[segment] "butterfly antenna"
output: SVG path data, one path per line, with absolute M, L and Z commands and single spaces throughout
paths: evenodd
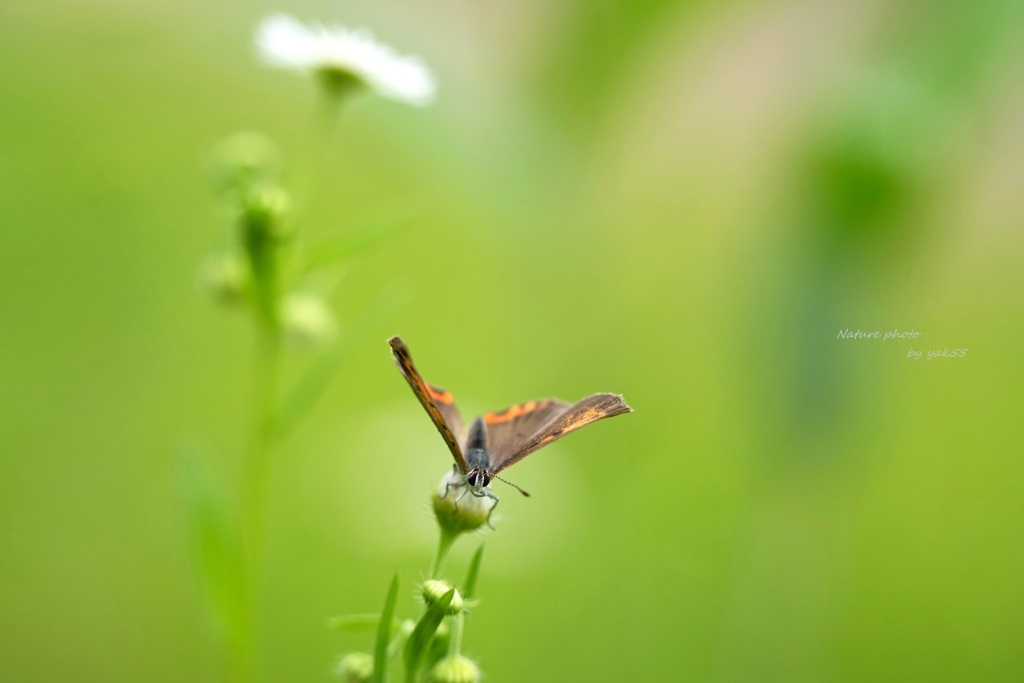
M 494 476 L 494 478 L 507 484 L 511 486 L 517 490 L 526 497 L 530 497 L 529 493 L 517 485 L 498 476 Z

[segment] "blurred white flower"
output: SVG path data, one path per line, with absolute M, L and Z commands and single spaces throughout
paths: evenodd
M 399 55 L 390 47 L 376 41 L 370 32 L 364 29 L 351 30 L 341 26 L 307 25 L 288 15 L 278 14 L 263 19 L 257 31 L 256 42 L 261 57 L 269 64 L 283 68 L 315 72 L 337 83 L 355 82 L 366 86 L 382 95 L 417 106 L 429 104 L 434 98 L 436 86 L 432 73 L 418 57 Z

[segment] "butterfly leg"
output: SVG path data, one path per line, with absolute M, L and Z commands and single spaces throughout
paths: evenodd
M 462 481 L 454 480 L 452 478 L 448 478 L 445 482 L 445 489 L 444 494 L 440 497 L 443 499 L 447 497 L 451 489 L 455 488 L 456 489 L 460 488 L 465 485 L 465 479 L 463 476 Z M 453 465 L 453 475 L 458 475 L 459 471 L 457 467 Z M 464 494 L 464 492 L 455 500 L 456 508 L 458 502 Z
M 493 505 L 490 506 L 486 522 L 489 527 L 493 530 L 494 528 L 491 522 L 491 518 L 499 501 L 499 497 L 488 489 L 482 489 L 482 495 L 494 501 Z

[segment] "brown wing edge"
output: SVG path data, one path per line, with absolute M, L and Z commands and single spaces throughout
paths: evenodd
M 460 415 L 449 393 L 428 384 L 419 373 L 414 364 L 408 348 L 400 337 L 396 335 L 388 339 L 396 364 L 436 427 L 449 448 L 456 463 L 463 473 L 469 470 L 458 442 L 458 438 L 432 397 L 434 395 L 447 397 L 449 401 L 445 410 L 455 416 Z M 461 430 L 461 417 L 459 417 L 455 428 Z
M 599 393 L 581 399 L 542 428 L 521 447 L 504 460 L 496 465 L 493 475 L 510 466 L 542 447 L 587 425 L 600 420 L 631 412 L 632 408 L 626 403 L 621 395 L 608 393 Z

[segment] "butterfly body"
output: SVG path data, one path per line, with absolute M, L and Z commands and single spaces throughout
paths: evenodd
M 398 367 L 442 436 L 454 458 L 456 472 L 463 477 L 468 490 L 475 496 L 498 499 L 487 487 L 499 472 L 553 441 L 595 421 L 632 411 L 620 395 L 606 393 L 592 394 L 573 404 L 550 398 L 529 401 L 477 417 L 464 436 L 461 415 L 450 392 L 427 383 L 418 372 L 403 341 L 396 336 L 388 340 Z M 451 486 L 460 487 L 464 485 L 458 482 Z
M 487 487 L 495 473 L 489 471 L 491 459 L 486 447 L 486 428 L 482 418 L 478 417 L 472 423 L 465 443 L 464 454 L 467 469 L 464 473 L 467 482 L 475 492 Z

